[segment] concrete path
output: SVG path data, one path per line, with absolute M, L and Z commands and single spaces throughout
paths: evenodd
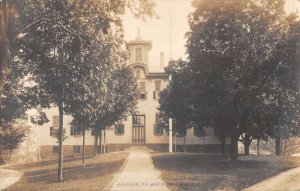
M 242 191 L 299 191 L 300 189 L 300 167 L 299 167 L 281 173 L 252 186 L 245 189 Z
M 167 187 L 160 177 L 160 171 L 156 170 L 154 166 L 148 149 L 144 147 L 144 148 L 140 147 L 131 148 L 129 151 L 129 155 L 127 161 L 121 173 L 120 173 L 114 178 L 112 188 L 109 190 L 114 191 L 168 191 Z
M 11 185 L 15 183 L 22 177 L 23 173 L 18 171 L 11 170 L 5 169 L 1 169 L 0 167 L 0 190 L 4 190 L 5 189 Z

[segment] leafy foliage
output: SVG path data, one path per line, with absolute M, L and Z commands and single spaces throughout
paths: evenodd
M 299 26 L 296 22 L 296 15 L 285 15 L 283 0 L 275 1 L 244 0 L 240 1 L 228 0 L 221 0 L 206 1 L 196 0 L 192 3 L 196 8 L 189 18 L 191 32 L 188 33 L 187 49 L 189 60 L 185 68 L 180 68 L 179 73 L 181 79 L 187 78 L 183 87 L 181 84 L 183 80 L 173 79 L 169 87 L 162 95 L 161 108 L 169 117 L 173 117 L 177 120 L 182 115 L 188 114 L 188 119 L 196 128 L 215 127 L 218 137 L 223 138 L 227 136 L 231 137 L 233 160 L 237 155 L 237 142 L 241 134 L 244 143 L 250 144 L 248 139 L 257 138 L 267 138 L 277 132 L 276 126 L 291 134 L 297 131 L 299 124 L 298 114 L 300 110 L 299 104 L 300 99 L 296 81 L 297 67 L 295 41 L 295 26 Z M 186 92 L 182 97 L 182 103 L 178 103 L 177 98 L 169 92 L 175 92 L 171 89 L 175 87 L 177 92 Z M 175 107 L 181 106 L 178 111 Z M 188 108 L 188 111 L 183 108 Z

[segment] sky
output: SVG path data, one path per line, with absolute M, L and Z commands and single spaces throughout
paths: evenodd
M 187 57 L 185 53 L 186 51 L 185 45 L 186 41 L 185 34 L 189 31 L 188 22 L 188 15 L 193 11 L 193 7 L 191 5 L 191 0 L 154 0 L 156 4 L 155 9 L 156 13 L 158 14 L 159 18 L 148 18 L 145 22 L 139 19 L 134 18 L 132 14 L 128 10 L 125 15 L 123 22 L 124 26 L 125 40 L 134 40 L 138 35 L 138 30 L 140 31 L 140 35 L 143 40 L 148 40 L 152 41 L 152 48 L 149 54 L 150 67 L 150 71 L 161 71 L 160 64 L 160 52 L 164 52 L 165 57 L 165 61 L 164 65 L 166 66 L 170 58 L 173 59 L 183 58 L 184 59 Z M 288 13 L 296 11 L 298 8 L 300 12 L 300 1 L 296 0 L 286 0 L 286 10 Z

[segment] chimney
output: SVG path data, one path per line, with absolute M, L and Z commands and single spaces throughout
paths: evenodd
M 164 67 L 164 52 L 160 52 L 160 66 L 163 67 Z

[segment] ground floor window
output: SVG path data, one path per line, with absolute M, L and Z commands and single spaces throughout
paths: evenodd
M 159 136 L 161 136 L 163 133 L 163 129 L 162 125 L 158 124 L 154 124 L 154 135 Z
M 77 127 L 72 126 L 70 129 L 70 135 L 72 136 L 76 136 L 81 135 L 82 131 L 81 133 L 81 130 Z
M 76 146 L 78 145 L 74 146 L 73 147 L 73 152 L 76 153 L 80 153 L 80 146 Z
M 55 137 L 56 137 L 58 129 L 58 127 L 51 126 L 50 129 L 50 136 Z
M 53 152 L 55 153 L 59 153 L 59 146 L 53 146 Z
M 162 120 L 158 112 L 157 114 L 156 112 L 155 117 L 154 131 L 154 135 L 159 136 L 161 136 L 163 133 L 163 127 Z
M 115 134 L 118 135 L 123 135 L 124 133 L 124 124 L 116 124 L 115 127 Z

